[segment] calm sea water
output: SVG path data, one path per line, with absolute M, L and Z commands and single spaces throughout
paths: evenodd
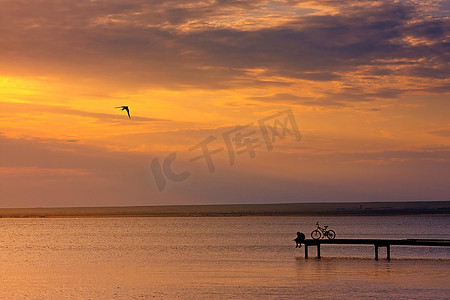
M 312 259 L 304 260 L 304 249 L 295 249 L 292 240 L 298 230 L 309 234 L 318 220 L 336 231 L 338 238 L 427 238 L 450 239 L 450 217 L 427 217 L 423 216 L 404 217 L 275 217 L 129 218 L 17 219 L 0 219 L 0 299 L 118 299 L 173 298 L 187 299 L 210 298 L 245 299 L 249 298 L 280 299 L 306 298 L 313 299 L 345 298 L 422 299 L 450 299 L 450 249 L 439 247 L 391 247 L 391 261 L 373 259 L 373 246 L 322 246 L 322 260 L 314 259 L 315 248 L 309 249 Z M 380 258 L 385 257 L 385 251 L 381 249 Z

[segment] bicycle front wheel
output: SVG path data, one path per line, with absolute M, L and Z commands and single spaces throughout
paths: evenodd
M 336 235 L 334 231 L 333 230 L 329 230 L 327 233 L 327 238 L 331 240 L 335 239 Z
M 312 231 L 311 234 L 312 239 L 316 240 L 321 238 L 321 233 L 320 231 L 316 229 L 317 230 Z

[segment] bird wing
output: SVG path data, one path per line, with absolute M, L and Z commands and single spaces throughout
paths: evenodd
M 120 107 L 114 107 L 117 108 L 123 108 L 123 106 L 118 106 Z
M 127 106 L 125 109 L 127 112 L 129 118 L 131 119 L 130 112 L 129 113 L 129 109 Z

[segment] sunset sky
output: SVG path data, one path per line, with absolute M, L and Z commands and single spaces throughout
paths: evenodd
M 343 1 L 149 0 L 31 0 L 0 0 L 0 207 L 84 206 L 359 201 L 450 200 L 449 8 L 450 1 Z M 238 125 L 250 125 L 241 132 L 252 132 L 259 144 L 252 159 L 249 152 L 237 153 L 231 166 L 228 150 L 212 154 L 215 170 L 210 172 L 205 159 L 190 160 L 203 154 L 200 149 L 191 149 L 211 136 L 216 138 L 209 146 L 210 150 L 226 147 L 223 136 Z M 258 121 L 291 109 L 301 135 L 301 141 L 288 133 L 284 139 L 276 138 L 272 152 L 266 148 Z M 171 167 L 175 173 L 190 172 L 189 178 L 177 182 L 166 179 L 165 189 L 159 190 L 150 164 L 156 158 L 161 164 L 170 153 L 177 153 Z M 129 105 L 132 119 L 115 106 Z

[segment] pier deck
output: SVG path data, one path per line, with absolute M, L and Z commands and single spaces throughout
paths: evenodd
M 450 240 L 428 239 L 404 239 L 400 240 L 386 239 L 333 239 L 335 240 L 323 239 L 315 240 L 311 239 L 307 239 L 304 241 L 305 251 L 305 259 L 309 258 L 308 257 L 308 246 L 317 246 L 317 258 L 320 259 L 321 257 L 320 250 L 320 246 L 323 244 L 348 245 L 374 245 L 375 255 L 375 260 L 378 260 L 378 247 L 386 247 L 387 251 L 387 260 L 390 260 L 390 247 L 394 245 L 407 246 L 450 246 Z

